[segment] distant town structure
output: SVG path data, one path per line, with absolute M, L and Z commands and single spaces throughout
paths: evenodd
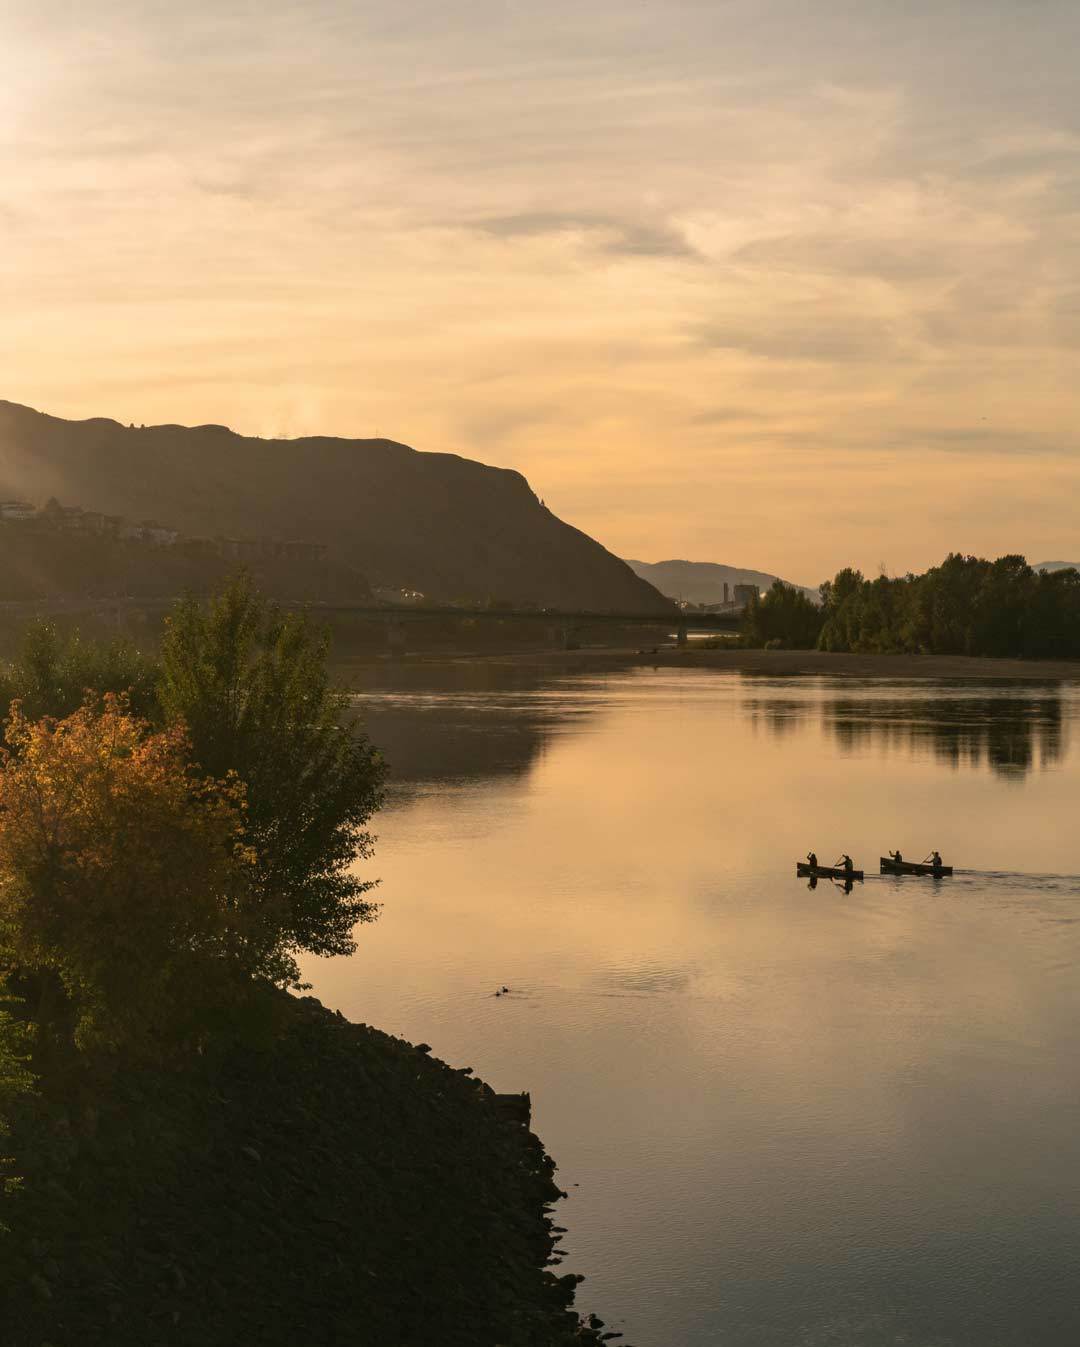
M 327 554 L 327 544 L 295 540 L 279 541 L 271 539 L 245 539 L 217 538 L 191 540 L 221 556 L 242 561 L 259 559 L 320 560 Z
M 180 537 L 179 531 L 164 526 L 153 520 L 147 520 L 137 524 L 123 523 L 120 528 L 119 536 L 127 540 L 139 541 L 160 546 L 174 546 Z
M 760 592 L 757 586 L 752 584 L 734 584 L 733 589 L 733 596 L 736 607 L 744 607 L 748 605 L 754 600 L 760 597 Z
M 406 587 L 386 586 L 372 586 L 373 597 L 380 602 L 397 605 L 404 604 L 418 604 L 424 602 L 425 596 L 422 592 Z
M 162 547 L 179 546 L 236 560 L 278 559 L 301 561 L 319 561 L 327 554 L 327 544 L 302 540 L 211 538 L 184 537 L 178 530 L 152 519 L 135 522 L 118 516 L 74 506 L 64 506 L 53 496 L 40 509 L 28 502 L 17 500 L 0 501 L 0 523 L 29 524 L 70 533 L 90 534 Z

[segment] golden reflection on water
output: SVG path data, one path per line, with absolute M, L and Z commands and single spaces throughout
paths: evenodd
M 642 1347 L 816 1343 L 1062 1344 L 1080 1321 L 1069 1286 L 1080 1212 L 1079 1070 L 1076 1065 L 1080 773 L 1069 741 L 1080 697 L 1075 688 L 745 678 L 663 670 L 550 682 L 515 671 L 494 687 L 461 670 L 440 686 L 384 686 L 366 699 L 372 734 L 399 768 L 374 863 L 386 908 L 353 959 L 311 963 L 315 993 L 350 1016 L 428 1043 L 453 1064 L 472 1066 L 499 1090 L 531 1089 L 536 1127 L 562 1167 L 571 1268 L 588 1276 L 580 1298 Z M 794 879 L 794 861 L 812 847 L 825 859 L 848 850 L 868 875 L 851 893 Z M 934 845 L 961 869 L 952 882 L 877 877 L 877 858 L 891 847 L 921 857 Z

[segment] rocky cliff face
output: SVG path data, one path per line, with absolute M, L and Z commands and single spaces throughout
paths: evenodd
M 593 539 L 557 518 L 541 504 L 522 475 L 448 454 L 423 453 L 391 441 L 324 438 L 272 441 L 240 436 L 221 426 L 128 428 L 105 418 L 72 423 L 0 400 L 0 496 L 41 502 L 54 495 L 64 504 L 138 519 L 153 518 L 191 536 L 296 539 L 327 543 L 331 557 L 359 569 L 375 585 L 403 586 L 442 601 L 491 599 L 569 609 L 662 612 L 671 607 L 667 599 Z

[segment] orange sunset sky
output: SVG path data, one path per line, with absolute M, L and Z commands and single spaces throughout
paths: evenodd
M 112 416 L 125 422 L 223 422 L 252 435 L 380 435 L 520 469 L 551 508 L 625 557 L 685 557 L 753 565 L 813 584 L 845 564 L 919 570 L 950 550 L 1080 560 L 1080 364 L 1080 5 L 1052 0 L 727 0 L 595 0 L 491 3 L 96 0 L 93 5 L 0 2 L 0 396 L 66 417 Z

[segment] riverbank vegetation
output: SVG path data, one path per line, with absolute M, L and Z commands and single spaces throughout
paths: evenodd
M 759 600 L 747 607 L 742 634 L 747 645 L 872 654 L 897 653 L 1033 659 L 1080 659 L 1080 572 L 1070 569 L 1048 572 L 1035 571 L 1021 556 L 1005 556 L 993 561 L 952 553 L 942 564 L 920 575 L 867 579 L 858 570 L 844 569 L 823 586 L 820 608 L 779 581 Z
M 101 648 L 36 627 L 0 684 L 10 703 L 0 764 L 0 991 L 0 1155 L 12 1155 L 0 1170 L 0 1311 L 5 1347 L 78 1344 L 351 1342 L 359 1344 L 504 1343 L 509 1347 L 600 1341 L 600 1325 L 584 1326 L 572 1310 L 576 1277 L 557 1275 L 554 1166 L 525 1127 L 505 1121 L 491 1090 L 406 1043 L 346 1021 L 297 996 L 300 955 L 350 952 L 358 925 L 375 917 L 371 880 L 355 872 L 373 849 L 367 825 L 382 796 L 383 764 L 328 681 L 325 640 L 304 621 L 274 612 L 240 579 L 214 601 L 177 607 L 157 661 L 121 644 Z

